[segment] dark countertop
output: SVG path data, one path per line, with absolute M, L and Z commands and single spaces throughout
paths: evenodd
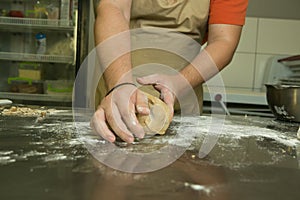
M 299 124 L 282 122 L 269 118 L 238 116 L 227 117 L 221 127 L 217 142 L 207 156 L 201 159 L 197 155 L 206 137 L 210 131 L 212 117 L 208 116 L 179 118 L 177 115 L 165 136 L 156 136 L 137 141 L 132 146 L 119 142 L 117 148 L 125 151 L 146 153 L 153 150 L 159 150 L 167 143 L 177 146 L 185 146 L 188 142 L 192 143 L 178 160 L 166 167 L 149 173 L 127 173 L 112 169 L 102 164 L 92 156 L 82 143 L 82 137 L 89 138 L 89 141 L 96 141 L 105 144 L 96 136 L 77 134 L 85 129 L 77 128 L 81 126 L 87 128 L 87 123 L 79 124 L 74 124 L 71 110 L 52 110 L 45 118 L 8 116 L 0 116 L 0 199 L 34 199 L 76 199 L 80 200 L 91 199 L 234 199 L 300 199 L 299 185 L 300 177 L 299 163 L 300 151 L 300 141 L 295 137 Z M 174 138 L 175 134 L 181 131 L 188 134 L 183 138 Z M 108 150 L 100 148 L 96 145 L 97 152 L 104 153 Z M 158 162 L 164 162 L 162 157 Z

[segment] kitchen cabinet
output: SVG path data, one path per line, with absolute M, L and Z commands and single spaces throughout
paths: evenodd
M 43 101 L 68 102 L 72 102 L 72 89 L 76 71 L 76 56 L 77 46 L 78 20 L 78 0 L 56 0 L 52 1 L 46 0 L 37 1 L 27 0 L 5 0 L 1 2 L 0 27 L 0 98 L 16 100 Z

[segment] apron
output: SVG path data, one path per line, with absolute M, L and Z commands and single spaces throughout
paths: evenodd
M 133 0 L 132 3 L 131 12 L 130 29 L 153 27 L 164 28 L 171 31 L 172 33 L 177 32 L 182 33 L 197 41 L 199 43 L 201 43 L 207 31 L 207 25 L 210 0 Z M 181 43 L 179 48 L 188 49 L 189 55 L 189 61 L 173 53 L 157 48 L 151 48 L 139 49 L 131 52 L 132 68 L 143 65 L 151 65 L 148 63 L 156 63 L 155 69 L 160 65 L 169 66 L 178 71 L 187 65 L 188 65 L 192 58 L 199 54 L 200 49 L 200 45 L 193 46 L 189 43 L 186 43 L 183 47 Z M 96 106 L 97 107 L 105 95 L 107 91 L 104 80 L 102 77 L 99 82 L 95 98 Z M 198 99 L 199 105 L 195 105 L 202 111 L 203 94 L 202 85 L 200 85 L 194 89 L 195 93 Z M 154 69 L 149 70 L 138 70 L 138 72 L 133 71 L 133 76 L 144 76 L 153 74 Z M 164 45 L 173 44 L 175 40 L 171 37 L 162 35 L 160 38 Z M 150 86 L 148 87 L 142 87 L 141 89 L 155 96 L 159 96 L 159 93 Z M 175 111 L 181 109 L 177 102 L 175 106 Z M 164 73 L 159 70 L 155 73 Z

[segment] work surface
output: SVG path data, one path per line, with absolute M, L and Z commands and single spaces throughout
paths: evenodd
M 166 135 L 152 137 L 136 142 L 132 145 L 126 145 L 122 142 L 118 142 L 118 148 L 140 151 L 159 149 L 161 144 L 171 143 L 175 146 L 182 146 L 187 141 L 174 140 L 173 135 L 178 131 L 178 127 L 186 132 L 191 132 L 192 137 L 191 144 L 179 159 L 175 162 L 162 169 L 148 173 L 131 174 L 112 169 L 102 164 L 87 151 L 80 138 L 74 126 L 71 110 L 51 110 L 54 111 L 41 118 L 0 115 L 0 199 L 18 200 L 23 199 L 37 200 L 42 199 L 84 200 L 101 199 L 220 199 L 296 199 L 300 199 L 299 185 L 300 181 L 299 159 L 300 155 L 300 141 L 295 137 L 299 124 L 279 122 L 271 118 L 264 118 L 240 116 L 233 116 L 227 117 L 223 125 L 216 144 L 208 155 L 201 159 L 197 156 L 203 141 L 209 132 L 208 122 L 211 120 L 211 116 L 192 117 L 182 120 L 177 115 Z M 105 149 L 97 149 L 101 152 L 105 152 Z

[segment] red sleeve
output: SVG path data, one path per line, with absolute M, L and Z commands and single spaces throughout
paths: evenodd
M 245 22 L 246 12 L 248 4 L 248 0 L 210 0 L 210 5 L 209 20 L 208 24 L 227 24 L 240 25 L 244 25 Z

